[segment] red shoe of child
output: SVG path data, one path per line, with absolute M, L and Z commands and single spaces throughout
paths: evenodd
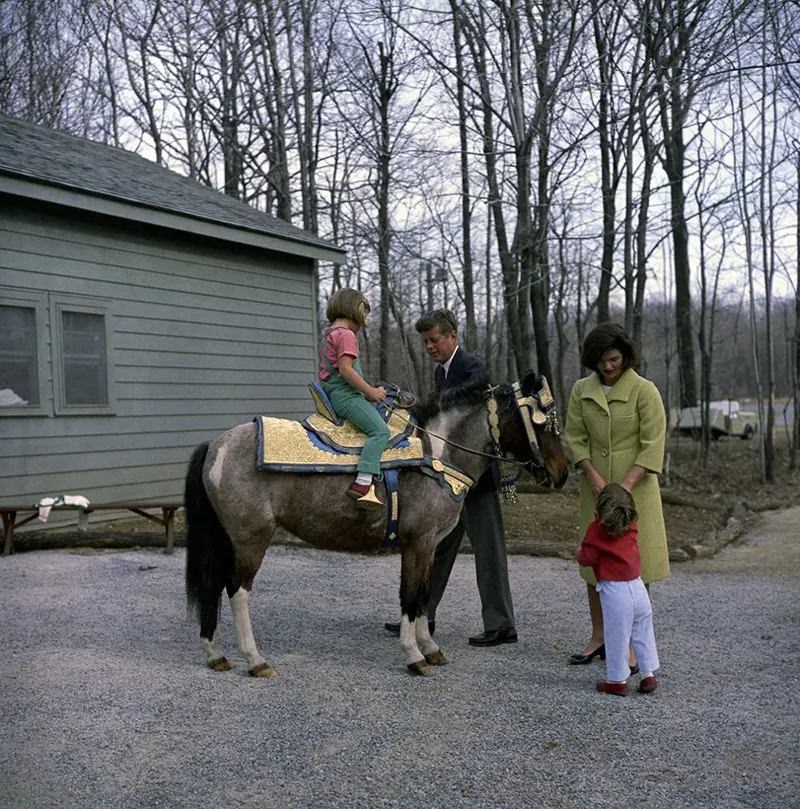
M 377 494 L 374 484 L 359 484 L 354 481 L 347 490 L 347 495 L 356 501 L 356 506 L 361 509 L 370 509 L 377 510 L 385 508 L 385 501 Z
M 637 690 L 641 693 L 652 693 L 658 686 L 658 682 L 656 676 L 649 676 L 643 678 L 640 682 Z
M 625 696 L 630 692 L 626 683 L 616 683 L 600 681 L 596 683 L 596 689 L 598 692 L 621 696 Z

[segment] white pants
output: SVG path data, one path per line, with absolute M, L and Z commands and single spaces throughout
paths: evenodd
M 641 578 L 629 581 L 598 580 L 597 588 L 602 607 L 606 661 L 607 681 L 612 682 L 626 682 L 630 675 L 629 646 L 633 646 L 640 672 L 645 675 L 657 671 L 659 663 L 653 627 L 651 602 Z

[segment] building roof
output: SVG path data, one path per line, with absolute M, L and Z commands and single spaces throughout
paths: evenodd
M 134 153 L 6 116 L 0 116 L 0 191 L 152 224 L 249 245 L 340 263 L 344 262 L 345 252 L 328 241 L 186 177 L 181 176 Z

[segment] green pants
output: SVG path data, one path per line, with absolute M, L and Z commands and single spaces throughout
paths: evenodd
M 357 467 L 359 472 L 375 475 L 380 474 L 380 458 L 388 443 L 389 437 L 389 429 L 373 404 L 367 401 L 363 394 L 351 387 L 339 374 L 335 373 L 328 381 L 322 382 L 322 386 L 338 416 L 348 420 L 367 435 L 367 439 L 362 450 Z

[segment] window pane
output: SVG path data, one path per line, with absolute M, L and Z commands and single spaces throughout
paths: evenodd
M 36 310 L 30 307 L 0 305 L 0 407 L 35 405 L 39 403 L 36 322 Z
M 65 405 L 108 404 L 108 398 L 106 376 L 106 353 L 104 316 L 80 312 L 62 311 L 62 335 Z

